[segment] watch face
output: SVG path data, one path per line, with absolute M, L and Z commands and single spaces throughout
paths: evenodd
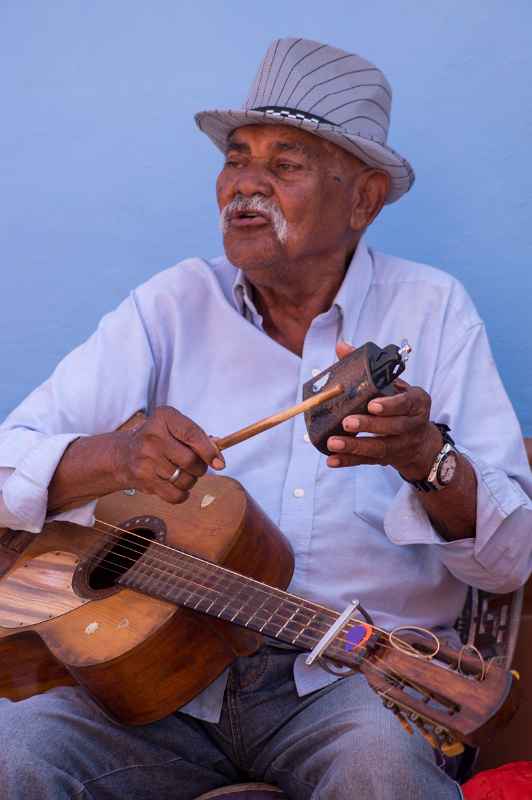
M 455 452 L 451 451 L 446 454 L 440 463 L 437 476 L 439 483 L 443 485 L 449 484 L 455 473 L 457 465 L 457 457 Z

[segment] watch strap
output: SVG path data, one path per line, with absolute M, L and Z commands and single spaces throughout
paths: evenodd
M 427 479 L 421 480 L 411 480 L 401 475 L 401 477 L 419 491 L 427 492 L 434 491 L 438 491 L 440 487 L 428 479 L 433 473 L 436 474 L 439 464 L 442 459 L 450 450 L 455 444 L 454 440 L 450 435 L 450 427 L 443 423 L 433 423 L 439 430 L 442 436 L 443 443 L 442 447 L 437 454 L 429 472 Z M 451 447 L 446 447 L 447 444 Z

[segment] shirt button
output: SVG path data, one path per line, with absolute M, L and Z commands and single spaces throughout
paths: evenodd
M 321 370 L 315 368 L 311 370 L 311 373 L 314 378 L 315 377 L 320 374 Z
M 303 438 L 306 443 L 308 443 L 310 442 L 310 438 L 308 433 L 306 432 L 305 431 Z
M 293 491 L 293 495 L 297 498 L 299 498 L 303 497 L 305 493 L 303 488 L 295 488 Z

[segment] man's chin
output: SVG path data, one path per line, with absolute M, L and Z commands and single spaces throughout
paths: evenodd
M 282 259 L 282 246 L 277 239 L 275 243 L 271 241 L 245 241 L 240 236 L 224 235 L 224 248 L 226 256 L 233 265 L 245 271 L 256 269 L 264 269 L 269 268 L 274 265 Z

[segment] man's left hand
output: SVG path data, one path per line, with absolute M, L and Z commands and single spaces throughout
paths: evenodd
M 409 385 L 400 378 L 393 382 L 397 392 L 396 396 L 380 397 L 368 403 L 368 413 L 351 415 L 344 418 L 343 425 L 346 435 L 329 437 L 328 447 L 332 455 L 328 457 L 327 464 L 332 467 L 353 466 L 363 464 L 391 465 L 406 478 L 412 480 L 422 480 L 427 477 L 435 457 L 442 445 L 441 433 L 430 421 L 431 398 L 422 388 Z M 338 357 L 343 357 L 353 350 L 352 346 L 343 342 L 337 346 Z M 363 436 L 367 433 L 372 436 Z

